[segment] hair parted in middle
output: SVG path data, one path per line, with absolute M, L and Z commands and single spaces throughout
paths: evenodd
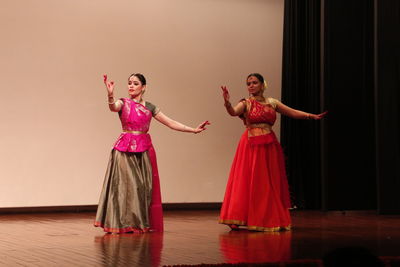
M 263 91 L 268 87 L 267 84 L 267 83 L 262 75 L 258 73 L 252 73 L 248 75 L 246 81 L 251 77 L 256 77 L 264 86 L 262 90 Z
M 130 75 L 128 79 L 129 80 L 132 76 L 137 77 L 140 81 L 142 85 L 146 85 L 146 79 L 143 74 L 139 73 L 134 73 Z

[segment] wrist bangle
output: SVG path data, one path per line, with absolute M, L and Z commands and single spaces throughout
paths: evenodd
M 226 102 L 224 103 L 225 107 L 230 107 L 233 105 L 229 102 Z
M 115 102 L 114 97 L 113 95 L 108 95 L 108 104 L 110 105 L 115 104 L 116 100 Z

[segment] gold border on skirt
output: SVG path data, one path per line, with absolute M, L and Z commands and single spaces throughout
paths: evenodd
M 222 224 L 228 224 L 226 225 L 232 224 L 240 226 L 247 226 L 247 228 L 248 230 L 253 231 L 274 232 L 281 231 L 290 231 L 292 227 L 291 225 L 284 226 L 270 227 L 252 226 L 248 226 L 247 225 L 245 221 L 235 220 L 219 220 L 219 223 Z

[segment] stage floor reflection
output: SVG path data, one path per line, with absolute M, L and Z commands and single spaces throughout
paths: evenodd
M 351 246 L 364 246 L 379 256 L 400 256 L 400 216 L 379 216 L 372 212 L 337 212 L 297 211 L 292 212 L 293 222 L 293 231 L 270 233 L 250 232 L 246 230 L 232 231 L 226 226 L 218 224 L 218 211 L 214 210 L 204 211 L 165 211 L 165 233 L 111 235 L 103 233 L 101 229 L 92 226 L 95 214 L 91 212 L 83 213 L 65 213 L 0 215 L 0 266 L 153 266 L 210 263 L 261 262 L 274 262 L 295 259 L 320 259 L 328 252 L 338 247 Z

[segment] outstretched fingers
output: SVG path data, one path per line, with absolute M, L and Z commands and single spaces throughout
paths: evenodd
M 197 127 L 201 129 L 207 129 L 205 127 L 207 126 L 205 125 L 210 125 L 211 124 L 208 120 L 204 122 Z
M 328 111 L 326 111 L 322 113 L 317 115 L 317 117 L 318 119 L 322 119 L 323 118 L 327 115 Z
M 209 120 L 205 121 L 198 126 L 195 130 L 194 133 L 196 133 L 196 134 L 201 132 L 207 129 L 206 126 L 212 124 L 208 121 Z
M 226 86 L 221 86 L 222 91 L 223 93 L 223 97 L 225 101 L 229 101 L 230 95 L 229 97 L 229 92 Z
M 325 111 L 325 112 L 318 114 L 310 114 L 310 117 L 308 117 L 314 120 L 320 120 L 325 117 L 328 112 L 329 111 Z
M 114 81 L 108 81 L 108 77 L 107 74 L 103 74 L 103 81 L 107 88 L 108 89 L 113 89 L 114 85 Z

